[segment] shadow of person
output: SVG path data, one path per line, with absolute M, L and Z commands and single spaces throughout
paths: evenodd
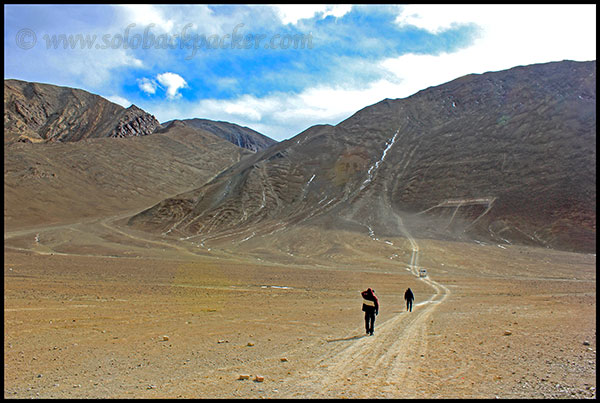
M 363 335 L 358 335 L 349 337 L 336 339 L 327 340 L 325 341 L 329 342 L 348 341 L 360 339 L 364 337 L 366 337 L 366 335 L 362 334 Z

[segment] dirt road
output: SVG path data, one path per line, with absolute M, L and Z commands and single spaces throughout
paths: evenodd
M 595 256 L 531 248 L 416 240 L 409 237 L 376 241 L 370 237 L 347 241 L 357 253 L 340 264 L 338 255 L 318 266 L 275 261 L 288 256 L 271 248 L 260 255 L 271 262 L 220 250 L 208 251 L 193 244 L 129 231 L 110 220 L 5 233 L 5 280 L 4 397 L 101 398 L 137 397 L 270 398 L 284 397 L 307 398 L 335 397 L 394 398 L 594 397 L 596 359 Z M 364 336 L 360 293 L 367 285 L 376 289 L 382 305 L 373 336 Z M 412 312 L 406 312 L 402 293 L 410 286 L 417 298 Z M 419 266 L 427 267 L 429 277 L 417 278 Z M 239 380 L 240 373 L 252 375 L 249 380 Z M 264 376 L 264 382 L 253 381 L 256 375 Z
M 296 397 L 300 396 L 334 398 L 344 397 L 359 398 L 377 397 L 386 398 L 409 398 L 414 396 L 421 365 L 427 365 L 424 359 L 428 354 L 426 332 L 428 319 L 439 304 L 443 303 L 450 294 L 450 289 L 428 277 L 419 277 L 419 248 L 415 239 L 405 230 L 408 239 L 412 248 L 411 258 L 409 267 L 412 274 L 435 291 L 429 299 L 415 304 L 412 312 L 399 310 L 394 316 L 382 323 L 376 323 L 375 338 L 361 333 L 362 328 L 356 329 L 356 335 L 345 338 L 327 340 L 332 345 L 327 354 L 319 359 L 316 367 L 303 376 L 301 380 L 295 379 L 286 386 L 287 392 L 282 397 Z

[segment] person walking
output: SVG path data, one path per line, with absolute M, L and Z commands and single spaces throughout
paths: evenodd
M 365 313 L 365 320 L 366 334 L 373 336 L 374 332 L 374 324 L 376 315 L 378 315 L 379 308 L 379 304 L 378 299 L 371 288 L 369 288 L 361 293 L 363 300 L 362 311 L 366 312 Z
M 408 288 L 405 293 L 404 296 L 405 301 L 406 299 L 407 307 L 407 311 L 413 312 L 412 311 L 412 304 L 413 306 L 414 295 L 410 288 Z

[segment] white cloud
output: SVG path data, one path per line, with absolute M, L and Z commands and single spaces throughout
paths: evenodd
M 402 23 L 415 22 L 421 27 L 433 31 L 438 31 L 454 22 L 475 22 L 482 28 L 481 36 L 469 47 L 453 53 L 443 53 L 437 56 L 409 54 L 383 61 L 380 66 L 388 69 L 401 79 L 410 82 L 410 90 L 414 92 L 432 85 L 437 85 L 466 74 L 507 69 L 515 66 L 569 59 L 583 61 L 596 59 L 596 20 L 595 6 L 563 5 L 519 5 L 441 6 L 419 5 L 405 7 L 398 20 Z
M 145 78 L 137 79 L 138 87 L 147 94 L 151 95 L 155 94 L 158 87 L 166 89 L 166 94 L 168 99 L 171 100 L 182 97 L 178 91 L 182 88 L 188 87 L 187 82 L 178 74 L 170 72 L 166 72 L 156 75 L 156 79 Z
M 79 49 L 66 49 L 48 50 L 40 54 L 39 60 L 43 60 L 44 65 L 51 66 L 60 66 L 60 68 L 55 70 L 57 79 L 66 82 L 78 82 L 93 90 L 97 88 L 103 88 L 107 82 L 112 81 L 115 74 L 113 70 L 124 67 L 143 67 L 143 62 L 122 49 L 112 49 L 108 50 L 92 49 Z
M 424 29 L 433 33 L 437 33 L 449 28 L 454 24 L 461 23 L 480 22 L 483 15 L 484 19 L 488 15 L 489 6 L 483 5 L 473 5 L 427 4 L 421 4 L 417 5 L 407 5 L 402 7 L 401 11 L 395 20 L 400 26 L 411 25 Z
M 341 17 L 350 11 L 353 5 L 343 4 L 332 5 L 314 4 L 287 4 L 285 5 L 274 5 L 276 13 L 284 24 L 297 24 L 300 19 L 304 19 L 311 18 L 318 14 L 321 14 L 321 19 L 331 15 L 337 18 Z
M 146 78 L 142 78 L 137 80 L 138 84 L 138 87 L 144 92 L 148 94 L 155 94 L 157 86 L 158 85 L 155 80 L 150 79 Z
M 174 28 L 174 20 L 164 16 L 162 11 L 159 6 L 144 4 L 131 4 L 129 5 L 119 5 L 125 13 L 128 19 L 128 22 L 142 27 L 146 27 L 151 24 L 155 24 L 157 31 L 169 32 Z
M 118 18 L 122 29 L 131 24 L 135 24 L 132 30 L 147 31 L 156 36 L 165 34 L 181 36 L 184 32 L 190 35 L 196 32 L 207 35 L 231 33 L 231 27 L 239 24 L 231 15 L 214 13 L 210 8 L 216 6 L 200 5 L 163 5 L 132 4 L 117 6 L 119 13 Z
M 167 98 L 172 99 L 178 98 L 182 95 L 178 93 L 179 89 L 187 87 L 187 83 L 182 77 L 177 74 L 169 72 L 164 73 L 156 75 L 157 82 L 166 87 Z
M 339 18 L 350 12 L 352 8 L 352 4 L 338 4 L 336 5 L 330 5 L 326 6 L 326 10 L 323 12 L 323 16 L 322 17 L 324 18 L 330 15 L 335 16 L 333 17 Z

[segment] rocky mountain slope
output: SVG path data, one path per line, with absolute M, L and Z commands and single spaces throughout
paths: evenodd
M 204 119 L 195 118 L 180 120 L 184 125 L 195 128 L 205 130 L 238 146 L 256 152 L 265 149 L 278 142 L 266 136 L 247 127 L 240 126 L 232 123 L 221 121 L 215 121 Z M 173 121 L 163 123 L 167 125 Z
M 138 136 L 123 138 L 90 138 L 72 142 L 20 143 L 4 144 L 4 213 L 5 231 L 35 226 L 76 222 L 91 218 L 117 214 L 151 205 L 169 196 L 200 186 L 224 169 L 251 153 L 211 134 L 195 129 L 174 125 L 161 129 L 149 136 Z
M 387 99 L 363 109 L 336 126 L 316 126 L 239 162 L 202 187 L 165 200 L 128 220 L 130 226 L 203 242 L 242 242 L 259 248 L 266 238 L 281 240 L 292 231 L 309 233 L 313 229 L 335 229 L 359 232 L 375 237 L 412 235 L 416 237 L 504 244 L 517 243 L 580 251 L 595 251 L 596 165 L 596 63 L 565 61 L 512 68 L 504 71 L 468 75 L 439 86 L 426 89 L 404 99 Z M 303 237 L 293 236 L 289 242 L 297 242 Z
M 4 144 L 16 142 L 71 142 L 89 138 L 142 136 L 150 134 L 159 126 L 158 119 L 133 105 L 128 108 L 124 108 L 97 95 L 78 89 L 10 79 L 4 81 Z

